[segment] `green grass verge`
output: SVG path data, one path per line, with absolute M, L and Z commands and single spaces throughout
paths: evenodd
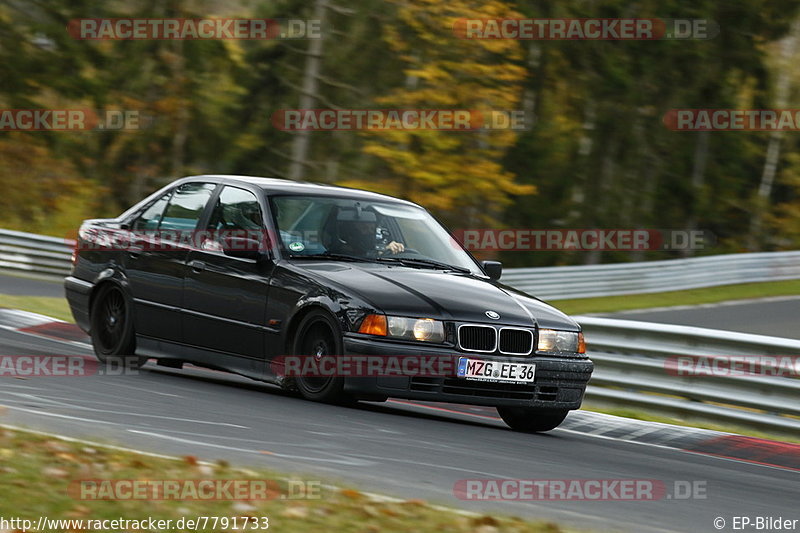
M 639 294 L 577 299 L 554 300 L 549 303 L 568 314 L 603 313 L 657 307 L 714 303 L 732 300 L 759 298 L 775 296 L 800 295 L 800 279 L 783 281 L 752 283 L 647 294 Z
M 16 309 L 42 314 L 61 320 L 70 322 L 74 322 L 73 318 L 66 300 L 63 298 L 17 295 L 0 294 L 0 307 Z
M 301 480 L 314 491 L 304 493 L 292 488 L 284 477 L 268 471 L 240 471 L 221 461 L 213 465 L 201 464 L 193 457 L 171 460 L 61 440 L 25 432 L 0 429 L 0 486 L 4 487 L 0 505 L 0 517 L 32 520 L 35 528 L 40 515 L 52 519 L 95 520 L 143 520 L 149 518 L 172 521 L 171 527 L 157 528 L 162 531 L 177 531 L 177 520 L 201 517 L 227 517 L 229 526 L 199 527 L 197 531 L 234 531 L 232 521 L 235 516 L 240 524 L 247 516 L 248 528 L 239 527 L 239 531 L 313 532 L 324 531 L 347 533 L 415 532 L 424 533 L 448 532 L 537 533 L 557 533 L 564 530 L 552 522 L 533 522 L 489 515 L 467 516 L 436 508 L 421 500 L 408 500 L 400 502 L 375 501 L 357 490 L 325 488 L 325 483 L 314 477 L 291 477 L 296 488 Z M 276 482 L 275 489 L 268 492 L 273 498 L 245 501 L 152 499 L 92 500 L 81 498 L 79 485 L 82 480 L 265 480 L 270 488 Z M 263 527 L 263 517 L 268 517 L 269 529 L 252 528 L 255 518 Z M 74 527 L 48 527 L 48 531 L 78 530 Z M 130 524 L 121 531 L 137 531 Z

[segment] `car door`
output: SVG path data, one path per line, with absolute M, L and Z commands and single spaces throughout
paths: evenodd
M 206 226 L 207 234 L 200 246 L 189 252 L 187 259 L 187 272 L 184 282 L 183 343 L 203 349 L 193 356 L 203 363 L 233 368 L 246 374 L 259 374 L 263 371 L 265 347 L 267 297 L 274 263 L 269 260 L 229 256 L 223 252 L 224 241 L 231 236 L 249 236 L 260 245 L 261 250 L 268 253 L 264 216 L 265 207 L 256 192 L 226 184 L 215 198 Z
M 134 323 L 137 334 L 149 338 L 177 341 L 181 339 L 181 314 L 183 279 L 186 269 L 185 260 L 191 244 L 191 238 L 204 210 L 216 187 L 214 183 L 185 183 L 170 191 L 152 204 L 131 224 L 132 236 L 127 252 L 125 270 L 134 300 Z

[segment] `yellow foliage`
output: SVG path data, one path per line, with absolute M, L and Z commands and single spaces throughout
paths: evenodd
M 518 110 L 526 71 L 521 64 L 523 53 L 519 42 L 502 40 L 470 40 L 458 38 L 452 29 L 459 18 L 513 18 L 522 16 L 500 1 L 481 2 L 466 0 L 443 2 L 436 0 L 392 0 L 397 10 L 397 23 L 388 26 L 384 37 L 388 44 L 406 63 L 405 73 L 407 81 L 406 85 L 374 100 L 378 105 L 399 109 L 463 109 L 484 112 Z M 390 171 L 381 179 L 344 181 L 344 185 L 360 187 L 407 198 L 464 223 L 491 225 L 513 196 L 535 193 L 535 187 L 516 183 L 514 175 L 504 170 L 501 161 L 507 150 L 515 143 L 518 133 L 513 130 L 480 129 L 471 131 L 401 130 L 366 131 L 365 152 L 382 160 Z
M 101 190 L 87 180 L 81 178 L 72 166 L 65 159 L 56 159 L 44 144 L 39 142 L 33 137 L 37 133 L 6 133 L 0 141 L 0 185 L 0 227 L 47 234 L 64 238 L 73 234 L 82 220 L 91 217 L 95 211 Z
M 771 214 L 767 216 L 767 224 L 776 234 L 781 236 L 784 241 L 780 243 L 783 248 L 794 249 L 800 246 L 800 154 L 790 153 L 785 156 L 787 162 L 779 177 L 780 183 L 793 190 L 793 199 L 777 204 Z

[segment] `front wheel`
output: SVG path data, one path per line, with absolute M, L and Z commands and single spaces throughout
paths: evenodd
M 106 364 L 115 363 L 124 363 L 126 368 L 137 368 L 145 363 L 147 358 L 135 356 L 135 335 L 131 310 L 131 305 L 127 297 L 119 287 L 111 284 L 106 284 L 100 288 L 93 301 L 90 318 L 90 331 L 94 353 L 99 361 Z
M 339 329 L 333 318 L 323 311 L 314 311 L 305 317 L 299 326 L 295 344 L 294 353 L 301 356 L 312 357 L 316 360 L 318 369 L 326 366 L 321 362 L 327 358 L 336 358 L 341 352 L 341 341 L 338 333 Z M 339 376 L 297 376 L 294 380 L 294 384 L 299 392 L 305 399 L 328 403 L 348 403 L 353 400 L 344 393 L 344 378 Z M 336 368 L 336 364 L 331 364 L 332 368 Z
M 552 430 L 559 426 L 565 419 L 569 411 L 556 409 L 545 409 L 525 407 L 497 407 L 497 411 L 505 423 L 515 431 L 526 432 L 543 432 Z

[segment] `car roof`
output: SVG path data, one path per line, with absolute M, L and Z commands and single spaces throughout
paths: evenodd
M 279 178 L 233 175 L 218 175 L 199 175 L 186 177 L 176 181 L 174 184 L 188 181 L 207 180 L 215 182 L 231 184 L 244 183 L 257 186 L 269 194 L 286 195 L 303 195 L 332 196 L 377 201 L 397 203 L 419 207 L 417 204 L 390 196 L 359 189 L 302 181 L 296 181 Z

